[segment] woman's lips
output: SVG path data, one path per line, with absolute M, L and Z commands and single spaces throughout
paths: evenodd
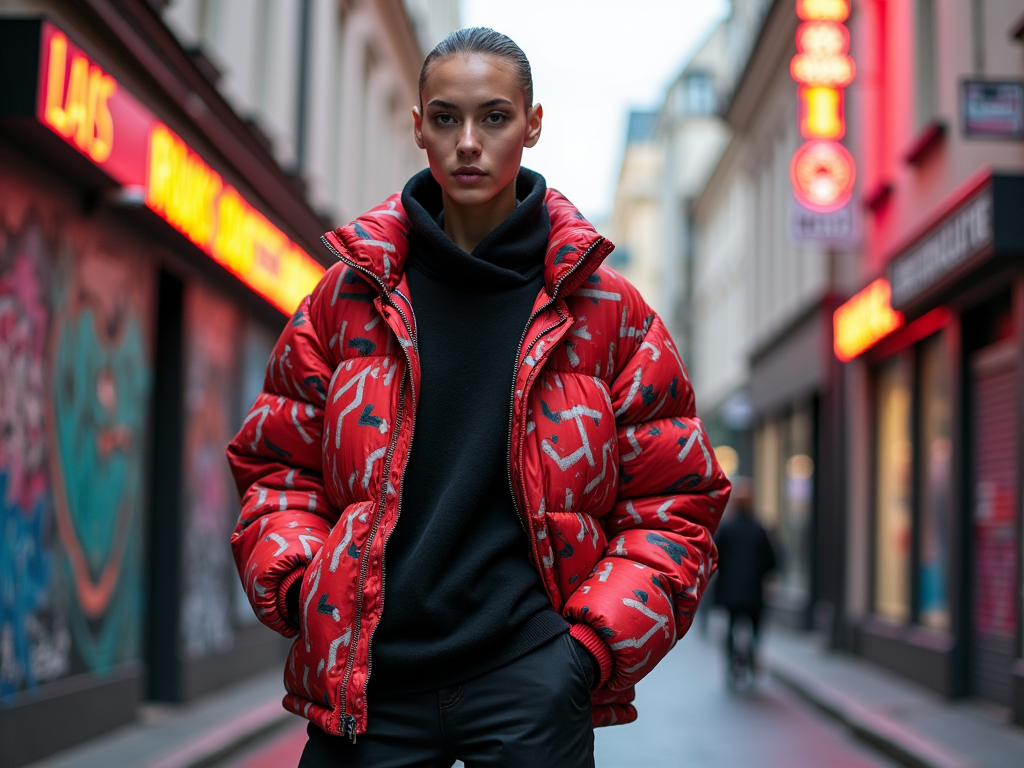
M 479 182 L 485 178 L 487 174 L 481 170 L 473 168 L 460 168 L 454 172 L 454 176 L 457 181 L 461 183 L 475 183 Z

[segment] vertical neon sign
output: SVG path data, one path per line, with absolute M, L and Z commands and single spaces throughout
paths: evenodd
M 801 134 L 807 140 L 796 152 L 791 160 L 790 173 L 794 191 L 801 204 L 814 211 L 827 212 L 839 209 L 851 199 L 855 177 L 855 164 L 850 152 L 838 141 L 845 136 L 844 90 L 855 78 L 855 64 L 848 54 L 850 42 L 849 32 L 845 24 L 850 12 L 850 0 L 796 0 L 797 13 L 802 22 L 796 33 L 797 53 L 792 60 L 790 70 L 792 77 L 798 82 L 799 122 Z

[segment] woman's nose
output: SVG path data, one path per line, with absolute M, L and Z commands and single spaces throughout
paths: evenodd
M 461 154 L 476 155 L 480 153 L 481 147 L 474 125 L 470 123 L 466 125 L 460 133 L 457 150 Z

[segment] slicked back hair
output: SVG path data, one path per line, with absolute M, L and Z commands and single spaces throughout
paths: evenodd
M 533 105 L 533 92 L 532 73 L 529 61 L 518 45 L 507 36 L 487 27 L 472 27 L 457 30 L 450 33 L 426 56 L 419 75 L 418 90 L 422 93 L 430 65 L 436 60 L 459 54 L 463 55 L 482 54 L 495 56 L 506 60 L 512 64 L 516 73 L 519 85 L 524 92 L 527 109 Z

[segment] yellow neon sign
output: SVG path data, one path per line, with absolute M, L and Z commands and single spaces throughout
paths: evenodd
M 229 185 L 177 136 L 161 123 L 155 123 L 150 133 L 146 197 L 146 205 L 250 287 L 286 313 L 293 313 L 301 301 L 315 286 L 324 272 L 323 267 L 311 258 Z
M 849 0 L 797 0 L 797 12 L 800 19 L 805 20 L 816 20 L 840 22 L 845 22 L 850 13 Z
M 845 123 L 843 115 L 843 95 L 840 89 L 823 86 L 801 86 L 798 93 L 798 101 L 800 105 L 800 127 L 802 136 L 826 139 L 839 139 L 845 135 Z
M 837 357 L 844 362 L 852 360 L 903 325 L 903 314 L 893 310 L 891 306 L 891 290 L 889 282 L 883 278 L 879 278 L 858 293 L 836 310 L 833 319 L 834 341 L 834 350 Z
M 50 39 L 43 118 L 58 133 L 72 142 L 96 163 L 102 163 L 110 156 L 114 141 L 113 121 L 108 102 L 117 90 L 116 81 L 82 55 L 76 54 L 72 56 L 69 73 L 67 69 L 68 39 L 61 33 L 55 32 Z

